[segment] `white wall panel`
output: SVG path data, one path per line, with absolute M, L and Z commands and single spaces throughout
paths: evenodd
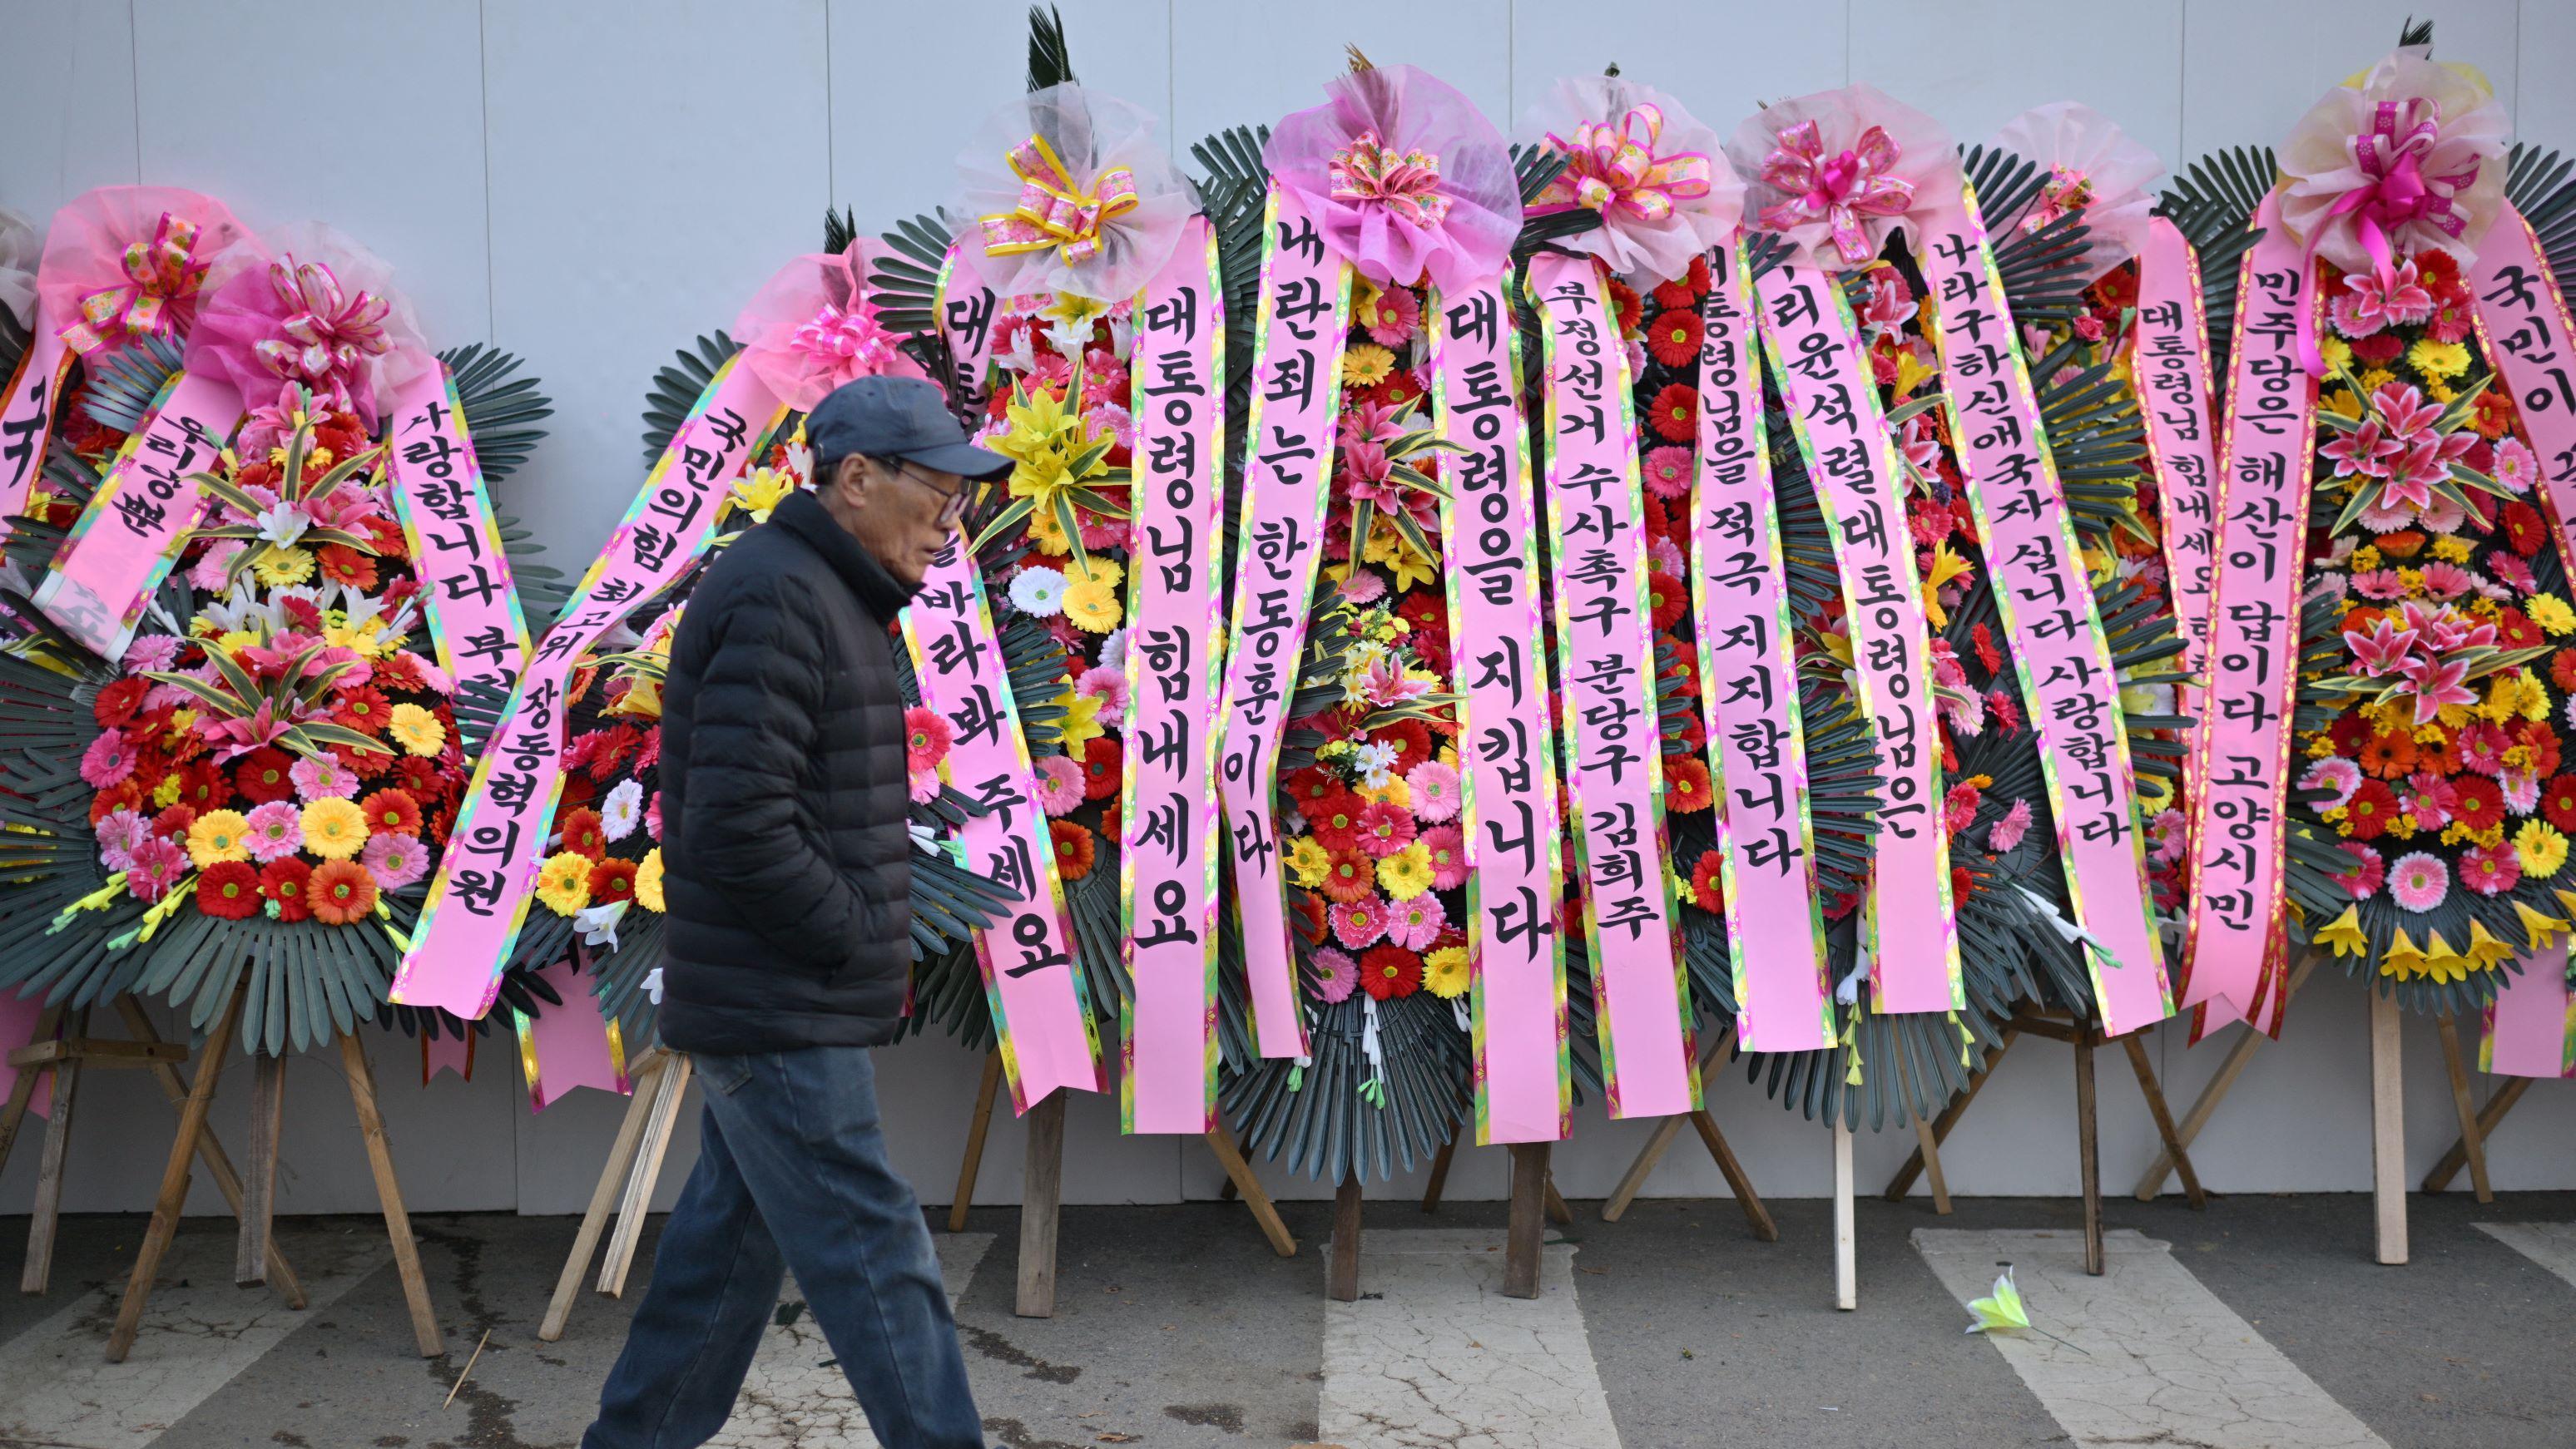
M 1598 73 L 1615 61 L 1624 75 L 1674 96 L 1723 138 L 1762 103 L 1841 85 L 1847 68 L 1845 0 L 1779 7 L 1688 5 L 1629 7 L 1525 3 L 1512 7 L 1512 108 L 1508 118 L 1497 117 L 1515 141 L 1527 141 L 1521 118 L 1563 78 Z
M 126 0 L 0 0 L 0 55 L 7 56 L 8 83 L 0 86 L 0 206 L 20 214 L 41 230 L 61 203 L 95 186 L 137 183 L 141 178 L 138 163 L 131 14 Z
M 643 481 L 640 412 L 648 382 L 681 344 L 730 323 L 762 282 L 788 258 L 819 246 L 819 222 L 829 191 L 825 13 L 821 0 L 486 0 L 483 50 L 492 219 L 490 260 L 495 341 L 531 359 L 557 405 L 549 439 L 508 499 L 579 572 Z
M 2148 0 L 2116 6 L 2067 5 L 2056 0 L 1967 0 L 1942 6 L 1938 23 L 1927 23 L 1923 8 L 1906 0 L 1852 0 L 1850 20 L 1850 80 L 1870 84 L 1936 117 L 1962 145 L 1989 141 L 2000 126 L 2035 105 L 2075 99 L 2095 108 L 2170 163 L 2181 142 L 2179 73 L 2184 25 L 2180 0 Z
M 1289 10 L 1239 3 L 1180 0 L 1172 17 L 1173 117 L 1175 134 L 1195 139 L 1221 127 L 1274 124 L 1283 115 L 1323 103 L 1325 83 L 1346 70 L 1345 44 L 1356 45 L 1376 64 L 1416 64 L 1465 93 L 1498 128 L 1508 130 L 1513 121 L 1511 0 L 1424 0 L 1400 5 L 1378 0 L 1302 0 Z
M 2571 70 L 2576 68 L 2576 7 L 2563 0 L 2525 0 L 2521 7 L 2518 52 L 2511 67 L 2516 100 L 2516 136 L 2556 149 L 2576 151 L 2576 86 L 2570 86 Z M 2500 58 L 2484 61 L 2491 77 L 2507 67 Z
M 2342 3 L 2250 4 L 2242 0 L 2186 0 L 2184 26 L 2184 155 L 2178 167 L 2216 148 L 2249 145 L 2277 146 L 2321 92 L 2374 63 L 2394 46 L 2406 18 L 2430 15 L 2436 22 L 2434 53 L 2438 59 L 2467 62 L 2483 69 L 2509 107 L 2514 103 L 2521 12 L 2516 0 L 2457 0 L 2434 7 L 2402 0 L 2346 0 Z

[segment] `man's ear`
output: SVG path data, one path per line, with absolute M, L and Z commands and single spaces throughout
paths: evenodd
M 845 456 L 837 462 L 832 484 L 842 489 L 844 498 L 851 503 L 864 503 L 872 479 L 868 463 L 862 455 L 854 453 Z

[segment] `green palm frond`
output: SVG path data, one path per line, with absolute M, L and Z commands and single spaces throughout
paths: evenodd
M 711 336 L 700 335 L 693 348 L 683 346 L 672 363 L 659 370 L 648 393 L 645 413 L 644 452 L 648 466 L 660 457 L 724 362 L 741 347 L 721 328 Z
M 183 366 L 183 348 L 176 340 L 151 334 L 107 355 L 104 361 L 93 358 L 83 363 L 89 370 L 84 409 L 101 426 L 127 433 L 137 432 L 161 389 Z
M 858 239 L 860 235 L 854 207 L 845 206 L 837 210 L 826 207 L 823 232 L 824 237 L 823 252 L 836 256 L 846 251 L 850 244 Z
M 1060 14 L 1054 6 L 1040 7 L 1032 5 L 1028 13 L 1029 27 L 1028 62 L 1026 89 L 1033 93 L 1056 85 L 1074 83 L 1076 76 L 1071 66 Z
M 535 425 L 552 415 L 551 400 L 538 390 L 539 382 L 535 374 L 522 372 L 523 361 L 513 354 L 478 342 L 442 352 L 439 359 L 448 367 L 471 432 L 476 458 L 488 484 L 507 479 L 520 468 L 547 434 Z
M 2506 196 L 2533 230 L 2542 252 L 2556 275 L 2567 277 L 2576 266 L 2576 179 L 2576 160 L 2525 142 L 2517 142 L 2510 155 Z
M 2242 146 L 2206 155 L 2177 178 L 2160 199 L 2158 209 L 2194 246 L 2198 259 L 2210 353 L 2212 389 L 2223 394 L 2228 370 L 2240 259 L 2263 234 L 2252 224 L 2279 171 L 2271 148 Z

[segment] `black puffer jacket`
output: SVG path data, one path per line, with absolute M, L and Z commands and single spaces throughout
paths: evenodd
M 696 1052 L 733 1053 L 889 1042 L 898 1032 L 911 959 L 904 707 L 887 628 L 911 595 L 809 494 L 793 494 L 728 548 L 694 593 L 675 636 L 664 696 L 661 774 L 667 906 L 661 1036 L 669 1046 Z

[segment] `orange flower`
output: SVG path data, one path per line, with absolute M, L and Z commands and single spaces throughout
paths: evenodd
M 2372 734 L 2362 742 L 2356 759 L 2366 772 L 2384 779 L 2398 778 L 2410 772 L 2416 763 L 2417 751 L 2413 736 L 2401 731 L 2380 731 Z
M 637 867 L 633 861 L 611 858 L 600 861 L 592 867 L 588 877 L 588 888 L 591 903 L 601 905 L 633 899 Z
M 582 808 L 569 811 L 561 818 L 561 849 L 586 856 L 596 862 L 606 856 L 606 839 L 601 815 L 597 811 Z
M 1085 827 L 1066 820 L 1053 820 L 1049 824 L 1058 870 L 1064 880 L 1073 881 L 1085 878 L 1094 865 L 1096 849 L 1091 831 Z
M 2426 544 L 2426 535 L 2410 529 L 2378 536 L 2374 541 L 2381 554 L 2388 558 L 2403 560 L 2415 557 Z
M 363 919 L 376 906 L 377 888 L 371 873 L 361 864 L 347 860 L 329 860 L 315 867 L 305 887 L 310 911 L 315 918 L 332 925 L 348 925 Z

